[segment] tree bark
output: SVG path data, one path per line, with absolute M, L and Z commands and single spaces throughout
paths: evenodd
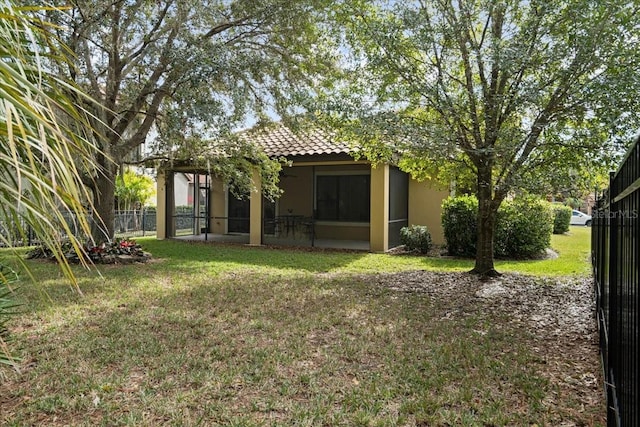
M 112 240 L 114 236 L 115 182 L 115 177 L 117 172 L 116 167 L 108 159 L 101 165 L 102 173 L 96 181 L 96 188 L 94 192 L 94 207 L 92 221 L 92 236 L 96 244 L 103 242 L 108 242 Z
M 494 240 L 497 210 L 500 203 L 494 199 L 492 188 L 492 163 L 489 161 L 481 161 L 478 165 L 478 184 L 477 193 L 478 203 L 477 240 L 475 266 L 470 272 L 483 276 L 494 277 L 499 275 L 494 266 Z

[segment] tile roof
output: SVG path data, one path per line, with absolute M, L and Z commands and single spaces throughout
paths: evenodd
M 319 130 L 306 131 L 296 134 L 284 125 L 279 125 L 248 134 L 247 137 L 262 147 L 265 153 L 270 157 L 287 156 L 315 155 L 322 154 L 350 154 L 353 150 L 346 144 L 333 141 L 327 134 Z

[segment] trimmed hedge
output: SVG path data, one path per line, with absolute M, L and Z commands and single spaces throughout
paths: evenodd
M 505 201 L 498 210 L 494 248 L 495 257 L 514 258 L 530 258 L 540 255 L 549 247 L 553 228 L 553 212 L 549 203 L 540 199 L 528 197 Z
M 562 234 L 569 231 L 570 227 L 570 223 L 572 215 L 572 208 L 568 206 L 560 205 L 553 205 L 554 219 L 553 234 Z
M 427 254 L 431 247 L 432 241 L 430 233 L 427 227 L 422 225 L 412 225 L 409 227 L 403 227 L 400 231 L 400 240 L 407 250 L 412 251 L 418 251 L 423 254 Z
M 549 203 L 542 200 L 530 197 L 524 197 L 510 201 L 504 201 L 498 211 L 494 241 L 494 256 L 501 258 L 531 258 L 542 254 L 550 244 L 550 239 L 553 228 L 553 212 Z M 463 196 L 446 199 L 442 204 L 442 221 L 449 254 L 457 256 L 474 257 L 476 253 L 478 201 L 474 196 Z
M 442 205 L 442 224 L 449 254 L 459 256 L 473 257 L 476 253 L 477 233 L 477 222 L 478 202 L 475 196 L 460 196 L 446 198 Z

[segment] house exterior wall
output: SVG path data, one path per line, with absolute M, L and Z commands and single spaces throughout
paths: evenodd
M 252 245 L 257 246 L 262 244 L 262 180 L 260 172 L 256 167 L 252 172 L 252 179 L 253 189 L 250 195 L 250 229 L 249 244 Z
M 389 250 L 389 231 L 388 227 L 389 219 L 389 188 L 390 176 L 389 165 L 384 164 L 371 169 L 371 209 L 370 214 L 371 218 L 370 223 L 370 247 L 373 252 L 383 252 Z
M 166 186 L 167 171 L 159 168 L 156 179 L 156 192 L 157 196 L 156 215 L 156 239 L 162 240 L 166 238 L 166 224 L 167 210 L 166 203 L 167 199 Z
M 370 165 L 356 164 L 333 165 L 319 164 L 310 166 L 300 165 L 285 167 L 279 184 L 283 192 L 276 204 L 276 215 L 301 215 L 309 218 L 313 216 L 314 204 L 314 176 L 319 174 L 364 172 L 369 173 Z M 316 239 L 345 240 L 357 240 L 368 241 L 370 237 L 370 228 L 368 223 L 346 223 L 327 221 L 316 221 L 314 229 Z
M 225 234 L 227 231 L 227 208 L 226 188 L 220 178 L 213 177 L 211 183 L 210 196 L 211 200 L 210 219 L 211 232 L 217 234 Z
M 296 166 L 294 167 L 285 167 L 283 171 L 284 173 L 280 180 L 279 186 L 283 191 L 283 193 L 276 203 L 276 215 L 285 215 L 289 214 L 296 215 L 302 215 L 310 218 L 313 214 L 314 195 L 313 192 L 313 166 Z
M 430 231 L 433 243 L 439 245 L 445 244 L 444 235 L 441 220 L 441 207 L 443 200 L 449 196 L 449 190 L 436 183 L 427 181 L 419 182 L 410 178 L 409 187 L 409 225 L 425 225 Z
M 362 162 L 337 161 L 332 164 L 328 162 L 297 162 L 291 167 L 285 167 L 280 183 L 283 193 L 276 203 L 276 215 L 300 215 L 309 218 L 313 216 L 315 203 L 314 186 L 315 177 L 321 175 L 370 174 L 370 221 L 364 222 L 316 221 L 314 229 L 316 239 L 369 241 L 371 251 L 387 251 L 390 243 L 389 226 L 390 215 L 389 204 L 390 166 L 382 165 L 372 169 L 370 165 Z M 449 195 L 448 189 L 433 182 L 420 182 L 410 179 L 408 186 L 408 224 L 427 225 L 430 230 L 434 244 L 444 244 L 444 236 L 440 218 L 442 201 Z M 159 169 L 157 184 L 158 203 L 157 210 L 158 239 L 166 238 L 172 209 L 167 204 L 168 199 L 175 200 L 174 205 L 179 203 L 178 197 L 188 191 L 188 185 L 182 185 L 180 178 L 174 179 L 174 174 Z M 228 197 L 226 187 L 219 178 L 212 178 L 210 192 L 210 224 L 209 231 L 216 234 L 226 234 L 228 230 Z M 261 220 L 262 210 L 254 207 L 251 214 L 252 244 L 258 244 L 262 228 Z M 181 177 L 182 173 L 176 171 L 175 175 Z

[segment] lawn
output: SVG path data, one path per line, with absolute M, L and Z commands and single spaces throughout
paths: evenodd
M 148 265 L 100 266 L 101 275 L 76 269 L 83 297 L 72 291 L 53 265 L 42 262 L 27 262 L 38 285 L 24 279 L 20 290 L 22 298 L 30 303 L 24 313 L 12 321 L 13 347 L 23 359 L 18 373 L 5 370 L 0 383 L 0 425 L 162 425 L 299 426 L 504 425 L 596 425 L 604 422 L 593 327 L 583 319 L 569 327 L 553 316 L 566 306 L 551 306 L 576 299 L 585 292 L 589 229 L 573 228 L 568 236 L 554 236 L 553 245 L 559 258 L 532 262 L 498 262 L 498 268 L 505 272 L 521 271 L 535 276 L 507 274 L 497 282 L 485 283 L 459 271 L 471 268 L 471 260 L 327 251 L 301 251 L 226 245 L 212 245 L 138 239 L 155 257 Z M 11 261 L 11 256 L 2 252 L 3 262 Z

